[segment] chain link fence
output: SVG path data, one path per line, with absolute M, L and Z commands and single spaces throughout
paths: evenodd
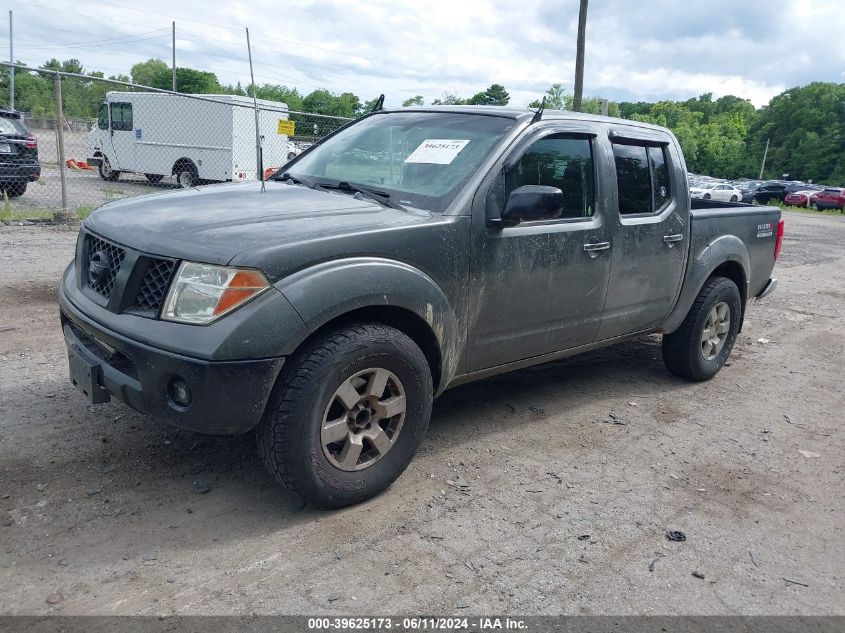
M 49 91 L 53 108 L 40 107 L 38 111 L 17 113 L 0 109 L 0 191 L 2 195 L 1 221 L 60 218 L 68 214 L 84 217 L 100 205 L 116 199 L 170 189 L 193 187 L 217 182 L 254 180 L 267 176 L 320 139 L 347 123 L 352 119 L 289 110 L 284 103 L 258 99 L 256 109 L 252 97 L 236 95 L 194 95 L 173 92 L 109 79 L 17 66 L 39 80 L 41 89 Z M 71 105 L 74 112 L 84 112 L 87 116 L 66 116 Z M 0 72 L 8 72 L 9 63 L 0 63 Z

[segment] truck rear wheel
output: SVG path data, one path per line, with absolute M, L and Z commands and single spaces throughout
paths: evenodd
M 410 338 L 396 328 L 374 323 L 365 323 L 345 327 L 320 337 L 288 360 L 257 430 L 258 452 L 263 463 L 278 481 L 318 508 L 337 508 L 361 502 L 382 492 L 406 469 L 423 438 L 430 418 L 433 393 L 431 372 L 424 354 Z
M 174 169 L 174 175 L 179 186 L 186 189 L 200 184 L 198 173 L 196 167 L 190 161 L 186 161 L 177 165 Z
M 732 280 L 722 277 L 711 277 L 704 285 L 681 326 L 675 332 L 663 336 L 662 351 L 665 365 L 673 373 L 689 380 L 700 381 L 708 380 L 717 374 L 729 356 L 739 331 L 742 307 L 739 289 Z
M 119 177 L 121 172 L 113 169 L 108 160 L 105 156 L 103 156 L 99 166 L 99 174 L 102 179 L 108 181 L 116 181 Z

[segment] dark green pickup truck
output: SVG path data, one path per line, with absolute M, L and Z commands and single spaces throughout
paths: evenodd
M 763 297 L 776 286 L 771 274 L 781 243 L 783 227 L 778 208 L 690 200 L 683 156 L 672 133 L 656 126 L 581 114 L 488 107 L 443 107 L 374 112 L 344 127 L 295 158 L 263 188 L 259 182 L 217 185 L 112 202 L 93 213 L 81 227 L 75 259 L 63 274 L 59 295 L 72 381 L 93 404 L 117 398 L 137 410 L 200 433 L 233 434 L 256 430 L 261 458 L 275 477 L 318 506 L 336 507 L 360 501 L 381 492 L 403 472 L 425 435 L 434 397 L 450 387 L 655 332 L 662 333 L 667 369 L 693 381 L 714 377 L 729 356 L 750 299 Z

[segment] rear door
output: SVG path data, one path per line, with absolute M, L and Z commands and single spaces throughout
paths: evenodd
M 616 177 L 612 186 L 614 202 L 611 270 L 606 302 L 598 338 L 602 340 L 657 327 L 674 306 L 685 268 L 689 236 L 689 197 L 682 159 L 671 137 L 654 131 L 633 128 L 622 132 L 612 131 L 609 143 Z
M 112 151 L 114 158 L 112 168 L 116 170 L 124 170 L 133 171 L 135 167 L 135 133 L 133 125 L 133 108 L 131 103 L 127 102 L 110 102 L 111 126 L 110 134 Z

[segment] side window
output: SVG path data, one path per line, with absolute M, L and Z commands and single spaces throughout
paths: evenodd
M 532 144 L 505 174 L 505 184 L 504 199 L 516 188 L 526 185 L 541 185 L 559 188 L 564 193 L 564 208 L 560 218 L 574 218 L 589 217 L 594 214 L 594 173 L 590 139 L 561 133 L 542 138 Z
M 648 152 L 651 170 L 653 194 L 654 198 L 653 209 L 655 213 L 660 212 L 670 199 L 670 187 L 669 176 L 665 154 L 665 147 L 649 146 Z
M 105 130 L 109 128 L 108 108 L 107 104 L 104 103 L 100 105 L 98 116 L 98 124 L 99 129 Z
M 639 145 L 633 145 L 613 144 L 613 150 L 617 175 L 619 210 L 621 215 L 652 213 L 652 199 L 650 171 L 646 147 Z
M 133 129 L 132 112 L 132 105 L 129 103 L 112 103 L 111 108 L 112 130 L 130 131 Z
M 614 143 L 613 148 L 617 177 L 619 211 L 620 215 L 649 214 L 658 212 L 669 202 L 671 195 L 668 170 L 664 147 L 633 144 Z

